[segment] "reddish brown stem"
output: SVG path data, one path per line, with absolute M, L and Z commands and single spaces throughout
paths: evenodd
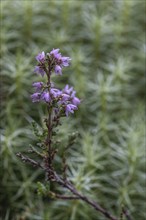
M 28 157 L 24 156 L 20 153 L 17 153 L 17 156 L 21 158 L 24 162 L 28 162 L 33 165 L 33 166 L 42 168 L 43 169 L 48 173 L 50 174 L 50 178 L 49 181 L 51 182 L 55 182 L 59 184 L 61 186 L 69 190 L 73 195 L 74 196 L 69 196 L 57 194 L 50 192 L 51 194 L 54 198 L 62 199 L 66 200 L 67 199 L 73 200 L 71 199 L 77 199 L 81 200 L 85 202 L 91 206 L 96 210 L 104 215 L 107 219 L 114 220 L 118 220 L 118 218 L 114 216 L 111 215 L 107 210 L 102 207 L 96 202 L 90 199 L 79 192 L 76 189 L 72 184 L 72 183 L 67 180 L 65 180 L 61 177 L 51 168 L 49 166 L 44 168 L 42 165 L 37 162 L 33 160 Z M 132 220 L 132 219 L 127 210 L 126 211 L 124 208 L 123 213 L 127 219 L 128 220 Z
M 47 124 L 48 132 L 47 139 L 46 143 L 47 141 L 48 151 L 48 156 L 47 160 L 48 162 L 47 164 L 49 169 L 48 174 L 48 178 L 50 181 L 52 174 L 53 173 L 49 171 L 52 169 L 52 157 L 51 142 L 52 130 L 51 123 L 52 125 L 51 119 L 52 113 L 50 104 L 48 104 L 48 117 Z M 50 85 L 51 83 L 50 78 L 51 72 L 50 67 L 49 65 L 47 73 L 48 81 L 47 83 L 49 87 L 48 89 L 50 93 Z
M 101 213 L 107 218 L 111 220 L 117 220 L 119 219 L 115 217 L 110 214 L 107 210 L 103 208 L 96 202 L 91 200 L 87 197 L 78 192 L 75 188 L 69 181 L 65 181 L 63 180 L 59 177 L 57 176 L 59 175 L 55 175 L 56 180 L 59 185 L 61 185 L 66 188 L 70 191 L 76 196 L 80 199 L 92 206 L 93 208 Z

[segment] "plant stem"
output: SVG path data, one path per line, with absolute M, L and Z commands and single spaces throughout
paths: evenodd
M 67 181 L 62 180 L 58 175 L 55 175 L 56 181 L 59 185 L 61 185 L 66 188 L 70 191 L 76 196 L 79 198 L 77 199 L 80 199 L 92 206 L 94 209 L 100 212 L 107 218 L 111 220 L 118 220 L 118 219 L 110 214 L 107 210 L 103 208 L 96 202 L 91 200 L 87 197 L 78 192 L 75 188 L 70 182 L 66 180 Z
M 46 143 L 48 150 L 48 154 L 47 158 L 45 158 L 46 169 L 47 175 L 47 179 L 50 180 L 51 180 L 52 176 L 52 171 L 51 173 L 52 167 L 52 152 L 51 145 L 52 129 L 52 120 L 51 122 L 52 114 L 52 108 L 50 104 L 49 103 L 47 107 L 48 109 L 48 118 L 46 124 L 48 131 L 47 140 L 46 138 Z M 51 69 L 50 64 L 48 68 L 49 69 L 45 68 L 45 73 L 46 71 L 48 81 L 47 82 L 49 95 L 50 93 L 50 88 L 51 82 L 50 78 L 51 74 Z
M 20 158 L 21 158 L 22 161 L 28 163 L 29 163 L 34 167 L 39 167 L 43 169 L 45 168 L 38 162 L 37 162 L 34 160 L 26 156 L 23 156 L 20 152 L 15 155 Z
M 117 220 L 120 219 L 116 217 L 111 215 L 107 210 L 102 207 L 96 202 L 90 199 L 86 196 L 85 196 L 76 190 L 76 188 L 68 180 L 63 178 L 58 175 L 50 165 L 44 167 L 39 163 L 35 161 L 28 157 L 24 156 L 20 153 L 17 153 L 16 155 L 21 158 L 24 162 L 28 162 L 33 165 L 31 166 L 38 167 L 39 167 L 45 170 L 49 175 L 48 174 L 49 179 L 47 179 L 51 182 L 57 183 L 61 186 L 69 190 L 74 196 L 70 196 L 57 194 L 50 191 L 50 193 L 53 197 L 54 198 L 62 199 L 66 200 L 70 200 L 77 199 L 81 200 L 85 202 L 91 206 L 97 211 L 103 214 L 107 219 L 113 220 Z M 125 216 L 127 220 L 132 220 L 131 216 L 130 215 L 127 210 L 123 209 L 122 211 Z

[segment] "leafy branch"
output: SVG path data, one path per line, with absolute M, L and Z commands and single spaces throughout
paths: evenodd
M 68 116 L 78 109 L 78 105 L 80 104 L 81 100 L 76 97 L 76 91 L 73 90 L 73 88 L 66 85 L 64 89 L 62 90 L 55 88 L 53 83 L 51 81 L 51 76 L 54 71 L 56 75 L 62 75 L 62 68 L 68 66 L 70 61 L 70 57 L 64 57 L 59 53 L 59 49 L 53 49 L 51 52 L 46 54 L 43 52 L 37 55 L 36 58 L 38 64 L 35 68 L 35 72 L 41 75 L 42 77 L 47 76 L 47 83 L 39 82 L 33 83 L 33 87 L 36 89 L 35 93 L 31 95 L 32 101 L 36 103 L 39 102 L 45 102 L 48 112 L 48 116 L 44 121 L 48 131 L 44 135 L 44 139 L 41 144 L 44 146 L 43 152 L 40 153 L 31 146 L 30 152 L 34 153 L 43 159 L 41 163 L 19 153 L 16 154 L 22 161 L 30 164 L 34 167 L 42 168 L 45 172 L 46 180 L 48 182 L 56 183 L 60 186 L 68 190 L 73 195 L 64 195 L 49 191 L 49 196 L 55 199 L 71 200 L 75 199 L 81 200 L 91 206 L 97 211 L 104 215 L 107 219 L 118 220 L 118 217 L 113 216 L 113 215 L 99 204 L 81 193 L 75 188 L 72 182 L 68 180 L 66 172 L 67 171 L 66 156 L 65 154 L 67 149 L 73 144 L 74 138 L 70 136 L 69 143 L 64 150 L 62 158 L 63 170 L 62 175 L 59 175 L 57 171 L 54 166 L 54 158 L 58 150 L 53 145 L 53 136 L 56 136 L 55 128 L 60 124 L 61 117 Z M 35 125 L 33 125 L 37 137 L 41 142 L 43 135 L 39 133 Z M 122 213 L 128 220 L 132 220 L 127 210 L 123 209 Z

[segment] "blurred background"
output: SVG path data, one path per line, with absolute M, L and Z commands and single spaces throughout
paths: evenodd
M 145 46 L 144 35 L 146 6 L 144 0 L 120 0 L 76 1 L 67 0 L 43 1 L 33 0 L 8 1 L 2 0 L 1 5 L 1 78 L 0 82 L 1 90 L 1 128 L 0 193 L 0 220 L 103 220 L 103 216 L 81 201 L 55 201 L 37 194 L 37 181 L 45 182 L 44 175 L 41 171 L 21 162 L 16 156 L 17 151 L 27 152 L 29 144 L 35 143 L 35 138 L 30 121 L 35 120 L 41 127 L 45 111 L 44 106 L 32 103 L 30 97 L 33 91 L 31 87 L 32 83 L 40 79 L 33 71 L 36 64 L 35 57 L 41 51 L 48 52 L 54 48 L 60 48 L 63 55 L 71 57 L 72 61 L 70 67 L 65 69 L 62 77 L 53 77 L 57 87 L 63 88 L 66 83 L 73 85 L 82 102 L 78 111 L 72 116 L 64 121 L 60 131 L 59 136 L 64 144 L 68 134 L 78 130 L 78 139 L 69 151 L 67 162 L 70 168 L 69 174 L 78 190 L 97 201 L 115 215 L 119 215 L 122 203 L 129 209 L 133 219 L 145 220 L 144 190 L 145 176 L 144 133 L 145 127 L 144 106 L 145 84 L 144 72 Z

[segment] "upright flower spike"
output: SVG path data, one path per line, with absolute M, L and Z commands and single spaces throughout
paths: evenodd
M 67 117 L 70 113 L 74 113 L 74 111 L 78 109 L 77 107 L 80 103 L 80 99 L 75 96 L 76 92 L 73 88 L 68 85 L 65 86 L 64 89 L 60 90 L 54 87 L 54 85 L 50 80 L 52 72 L 55 72 L 56 75 L 62 75 L 62 68 L 68 66 L 71 59 L 68 57 L 62 56 L 60 52 L 59 54 L 59 49 L 53 49 L 51 52 L 47 53 L 47 56 L 45 56 L 45 52 L 40 53 L 36 56 L 36 60 L 40 63 L 35 67 L 35 72 L 42 75 L 42 76 L 46 75 L 48 80 L 46 84 L 42 82 L 36 82 L 31 85 L 36 89 L 35 93 L 31 95 L 32 101 L 35 102 L 39 102 L 41 101 L 45 103 L 50 106 L 51 106 L 52 112 L 53 110 L 55 114 L 64 114 L 64 112 Z
M 72 195 L 57 194 L 54 192 L 50 192 L 49 193 L 47 189 L 45 195 L 53 195 L 53 198 L 58 198 L 66 200 L 79 199 L 85 202 L 101 213 L 107 218 L 111 220 L 116 220 L 120 219 L 113 216 L 105 209 L 99 204 L 87 197 L 76 189 L 72 182 L 68 179 L 66 169 L 67 166 L 65 162 L 66 158 L 64 157 L 64 153 L 67 149 L 74 141 L 75 134 L 69 138 L 69 142 L 65 145 L 63 154 L 62 158 L 63 172 L 58 174 L 56 167 L 58 166 L 54 166 L 54 157 L 58 150 L 57 148 L 58 142 L 60 147 L 60 141 L 52 137 L 57 134 L 56 129 L 57 126 L 60 125 L 60 118 L 65 115 L 68 117 L 70 113 L 74 113 L 74 111 L 78 109 L 78 105 L 80 104 L 80 100 L 75 96 L 76 92 L 73 88 L 66 85 L 62 91 L 54 87 L 54 85 L 51 81 L 51 75 L 54 70 L 57 75 L 62 75 L 62 67 L 68 66 L 70 58 L 68 57 L 62 57 L 61 59 L 61 54 L 59 53 L 59 49 L 54 49 L 49 53 L 51 54 L 47 53 L 47 58 L 45 58 L 45 53 L 37 54 L 36 59 L 39 63 L 34 70 L 43 76 L 46 74 L 47 78 L 46 84 L 42 82 L 35 82 L 31 85 L 37 90 L 32 96 L 31 94 L 32 102 L 38 102 L 42 101 L 46 104 L 48 112 L 47 117 L 43 120 L 47 129 L 42 128 L 43 132 L 39 133 L 34 123 L 34 129 L 35 133 L 39 140 L 38 146 L 41 146 L 39 151 L 32 147 L 31 147 L 30 151 L 40 157 L 41 156 L 42 160 L 35 160 L 35 156 L 33 159 L 29 157 L 24 156 L 20 153 L 15 154 L 24 161 L 22 162 L 27 162 L 34 167 L 41 168 L 45 173 L 46 181 L 50 183 L 56 183 L 64 189 L 69 190 Z M 122 209 L 122 217 L 126 212 L 125 217 L 130 220 L 131 218 L 127 210 Z M 41 182 L 37 189 L 43 188 Z

